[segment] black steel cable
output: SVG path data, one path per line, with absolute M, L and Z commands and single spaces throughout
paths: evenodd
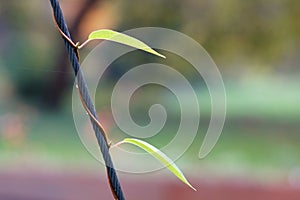
M 98 120 L 98 117 L 96 113 L 95 107 L 90 96 L 86 82 L 80 67 L 79 61 L 77 55 L 77 50 L 70 41 L 72 41 L 70 34 L 63 16 L 63 14 L 60 6 L 58 0 L 50 0 L 53 10 L 54 17 L 59 29 L 67 38 L 63 37 L 67 52 L 75 74 L 80 94 L 81 95 L 85 105 L 93 116 L 94 118 Z M 125 199 L 115 170 L 109 152 L 109 147 L 107 143 L 104 134 L 106 133 L 102 133 L 100 128 L 91 116 L 90 120 L 92 124 L 98 143 L 106 165 L 107 173 L 110 185 L 115 199 L 119 200 L 123 200 Z

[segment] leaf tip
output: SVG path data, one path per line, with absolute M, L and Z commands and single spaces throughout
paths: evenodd
M 165 56 L 161 54 L 159 54 L 159 58 L 160 57 L 164 59 L 166 59 L 166 56 Z
M 198 190 L 191 185 L 188 186 L 195 191 L 196 193 L 197 191 Z
M 182 181 L 188 186 L 195 191 L 197 191 L 197 189 L 192 186 L 187 180 Z

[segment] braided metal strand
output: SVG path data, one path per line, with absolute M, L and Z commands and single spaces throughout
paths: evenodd
M 98 120 L 96 113 L 95 107 L 90 96 L 86 82 L 82 72 L 80 66 L 76 53 L 77 51 L 70 42 L 71 38 L 70 34 L 63 16 L 63 14 L 59 4 L 58 0 L 50 0 L 53 10 L 54 17 L 57 24 L 59 28 L 69 40 L 63 37 L 67 52 L 74 71 L 79 89 L 80 95 L 81 95 L 86 107 L 89 109 L 94 118 Z M 106 165 L 107 173 L 111 189 L 115 199 L 119 200 L 123 200 L 125 199 L 115 170 L 109 152 L 109 148 L 104 136 L 104 133 L 102 133 L 100 128 L 98 127 L 96 122 L 90 117 L 91 122 L 102 154 Z

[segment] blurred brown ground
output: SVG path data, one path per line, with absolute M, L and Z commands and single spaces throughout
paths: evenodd
M 171 181 L 159 179 L 146 180 L 140 179 L 122 179 L 122 183 L 127 199 L 134 200 L 150 200 L 186 199 L 224 200 L 300 200 L 300 190 L 294 189 L 288 186 L 280 185 L 264 186 L 252 183 L 246 184 L 239 181 L 229 180 L 217 183 L 208 181 L 192 180 L 193 184 L 198 186 L 198 191 L 195 192 L 178 183 Z M 108 199 L 113 199 L 106 181 L 99 176 L 88 175 L 36 173 L 10 173 L 0 174 L 0 200 L 78 200 L 87 199 L 91 200 Z

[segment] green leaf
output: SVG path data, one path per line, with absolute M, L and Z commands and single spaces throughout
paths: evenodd
M 89 36 L 88 42 L 89 41 L 96 40 L 98 39 L 114 41 L 115 42 L 130 46 L 147 52 L 158 56 L 163 58 L 167 58 L 161 54 L 160 54 L 147 45 L 141 41 L 125 34 L 121 33 L 111 30 L 105 29 L 101 29 L 103 30 L 99 30 L 92 32 Z
M 144 141 L 143 141 L 136 139 L 131 138 L 127 138 L 122 141 L 118 143 L 115 145 L 113 146 L 117 146 L 121 144 L 127 143 L 132 144 L 141 148 L 152 155 L 154 157 L 164 165 L 176 176 L 183 182 L 191 188 L 196 191 L 196 190 L 187 180 L 181 171 L 174 163 L 174 162 L 158 149 L 155 147 Z

